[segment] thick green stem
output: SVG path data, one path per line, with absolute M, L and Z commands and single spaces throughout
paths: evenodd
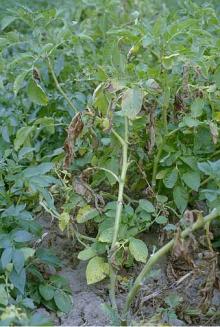
M 174 244 L 174 239 L 173 239 L 165 245 L 153 255 L 150 258 L 140 273 L 137 277 L 131 289 L 128 294 L 124 308 L 122 313 L 123 315 L 123 319 L 126 319 L 127 314 L 129 310 L 131 304 L 134 298 L 138 292 L 142 285 L 144 280 L 147 276 L 151 270 L 154 265 L 167 253 L 171 250 Z M 181 238 L 184 238 L 188 236 L 192 232 L 198 230 L 217 217 L 220 216 L 220 210 L 214 209 L 213 209 L 211 213 L 208 215 L 204 217 L 199 217 L 197 221 L 190 227 L 184 230 L 181 234 Z
M 111 248 L 112 251 L 114 251 L 118 236 L 119 229 L 120 225 L 121 215 L 123 204 L 123 196 L 125 181 L 128 164 L 128 154 L 127 156 L 128 148 L 128 121 L 126 117 L 125 118 L 125 127 L 124 138 L 123 142 L 121 142 L 123 150 L 122 165 L 121 175 L 119 181 L 119 187 L 117 204 L 115 220 L 114 230 L 112 243 Z
M 115 296 L 116 276 L 117 278 L 116 272 L 112 264 L 112 259 L 114 256 L 115 251 L 117 247 L 117 243 L 119 230 L 120 226 L 122 209 L 123 207 L 123 198 L 124 188 L 126 176 L 128 165 L 128 120 L 126 116 L 125 118 L 124 135 L 124 139 L 122 139 L 115 131 L 114 134 L 118 139 L 122 146 L 123 153 L 122 160 L 122 165 L 121 174 L 119 180 L 119 186 L 116 212 L 114 229 L 112 242 L 111 247 L 109 263 L 110 265 L 110 289 L 109 294 L 113 309 L 117 311 L 117 307 L 116 303 Z

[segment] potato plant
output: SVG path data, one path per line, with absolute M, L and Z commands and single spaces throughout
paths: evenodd
M 118 324 L 129 323 L 129 312 L 134 298 L 154 264 L 173 247 L 176 232 L 180 225 L 182 238 L 205 226 L 206 231 L 217 226 L 220 208 L 219 112 L 220 78 L 219 41 L 219 5 L 217 1 L 208 4 L 203 1 L 121 1 L 117 0 L 73 1 L 56 1 L 44 0 L 34 3 L 24 1 L 2 0 L 0 6 L 1 31 L 0 42 L 0 127 L 1 133 L 0 148 L 0 316 L 4 325 L 43 325 L 52 323 L 34 311 L 42 304 L 49 310 L 67 313 L 72 308 L 71 291 L 67 283 L 58 275 L 46 276 L 39 271 L 39 266 L 52 266 L 58 269 L 63 265 L 50 249 L 42 247 L 44 231 L 38 220 L 39 213 L 48 213 L 57 221 L 61 231 L 81 244 L 82 248 L 78 254 L 79 259 L 88 262 L 85 274 L 88 285 L 96 283 L 108 278 L 111 306 L 108 310 Z M 138 264 L 143 268 L 138 276 L 133 276 L 124 309 L 118 313 L 117 290 L 122 269 L 129 269 Z M 157 235 L 163 232 L 170 241 L 152 252 L 143 235 L 152 231 Z M 195 219 L 189 223 L 183 220 L 187 211 L 193 213 Z M 213 246 L 219 247 L 219 235 L 213 241 Z

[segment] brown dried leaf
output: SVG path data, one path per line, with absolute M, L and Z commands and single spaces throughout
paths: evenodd
M 218 140 L 219 132 L 218 134 L 218 129 L 217 125 L 213 122 L 210 122 L 209 125 L 212 138 L 214 144 L 217 144 Z
M 74 153 L 74 143 L 81 132 L 84 126 L 83 121 L 82 123 L 81 113 L 79 113 L 75 116 L 74 116 L 67 130 L 67 137 L 64 143 L 64 148 L 66 155 L 64 161 L 64 169 L 67 169 L 70 165 L 72 161 Z

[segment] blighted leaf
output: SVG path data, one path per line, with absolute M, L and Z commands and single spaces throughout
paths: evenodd
M 216 125 L 214 122 L 210 122 L 209 125 L 212 138 L 213 143 L 216 144 L 217 144 L 219 135 L 217 123 Z
M 47 301 L 51 300 L 54 296 L 54 294 L 55 290 L 53 286 L 46 284 L 41 284 L 39 287 L 39 291 L 42 297 Z
M 82 131 L 84 126 L 83 122 L 82 121 L 81 113 L 79 113 L 75 116 L 74 116 L 68 127 L 67 133 L 67 137 L 64 143 L 64 149 L 66 154 L 64 162 L 64 169 L 67 169 L 70 165 L 72 161 L 74 154 L 74 143 Z
M 87 284 L 93 284 L 102 280 L 109 274 L 109 265 L 104 260 L 104 258 L 96 256 L 90 260 L 87 266 L 86 271 Z
M 176 186 L 174 189 L 173 193 L 174 201 L 177 207 L 181 213 L 184 211 L 187 206 L 188 200 L 188 193 L 186 189 L 182 186 Z
M 30 79 L 28 86 L 27 91 L 28 96 L 33 103 L 45 106 L 48 102 L 48 98 L 47 96 L 41 87 L 34 79 Z
M 94 217 L 98 216 L 99 213 L 98 213 L 97 209 L 93 208 L 89 205 L 87 205 L 79 209 L 78 213 L 77 214 L 76 219 L 78 223 L 84 223 L 89 220 L 93 219 Z
M 181 177 L 185 184 L 193 190 L 198 191 L 200 184 L 200 173 L 195 171 L 190 171 L 186 173 L 181 176 Z
M 175 167 L 172 171 L 168 172 L 163 180 L 164 185 L 168 188 L 170 188 L 170 189 L 174 187 L 177 181 L 178 177 L 178 169 L 176 168 Z
M 146 82 L 146 87 L 154 91 L 158 91 L 157 92 L 161 91 L 160 85 L 153 79 L 148 79 Z
M 72 306 L 72 300 L 71 296 L 65 293 L 64 291 L 57 289 L 54 294 L 54 300 L 56 304 L 56 305 L 61 312 L 67 313 L 71 310 Z
M 89 260 L 90 259 L 96 255 L 96 252 L 90 247 L 86 248 L 84 250 L 80 251 L 78 255 L 78 259 L 82 260 L 83 261 Z
M 146 245 L 143 241 L 138 239 L 132 238 L 129 243 L 129 249 L 131 253 L 131 255 L 136 259 L 134 260 L 139 261 L 145 263 L 147 259 L 148 255 L 148 249 Z
M 122 110 L 125 116 L 132 120 L 133 119 L 137 116 L 140 111 L 142 107 L 143 97 L 144 97 L 144 93 L 141 89 L 137 88 L 133 89 L 128 88 L 123 94 L 122 99 Z
M 65 212 L 64 212 L 60 215 L 59 220 L 59 227 L 62 232 L 63 232 L 69 223 L 70 219 L 70 217 L 69 213 Z
M 14 141 L 14 145 L 15 151 L 18 151 L 20 148 L 27 140 L 30 136 L 30 134 L 34 131 L 34 127 L 32 126 L 28 126 L 26 127 L 22 127 L 17 131 L 15 140 Z
M 149 201 L 145 199 L 141 199 L 140 201 L 139 199 L 139 207 L 144 210 L 148 212 L 148 213 L 152 213 L 156 210 L 155 209 L 152 203 Z

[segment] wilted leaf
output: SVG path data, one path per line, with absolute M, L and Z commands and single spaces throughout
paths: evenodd
M 122 100 L 122 110 L 125 116 L 126 116 L 131 120 L 136 118 L 142 107 L 142 105 L 144 94 L 142 90 L 137 88 L 135 89 L 128 89 L 123 93 Z

